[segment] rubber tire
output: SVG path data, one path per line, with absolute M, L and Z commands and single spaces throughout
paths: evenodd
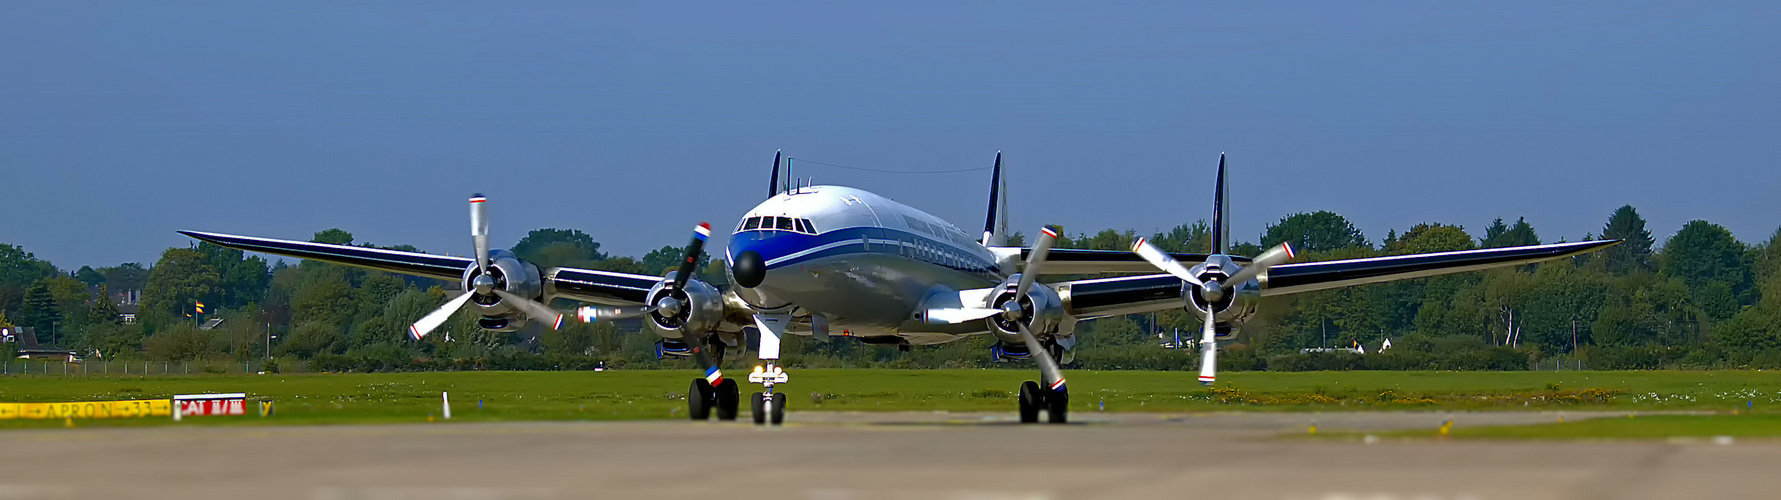
M 736 421 L 739 411 L 739 389 L 735 379 L 726 378 L 715 387 L 716 411 L 717 419 L 721 421 Z
M 771 424 L 777 426 L 783 424 L 785 416 L 786 398 L 785 393 L 775 393 L 772 397 Z
M 1044 398 L 1043 398 L 1048 415 L 1048 422 L 1054 424 L 1062 424 L 1067 423 L 1067 417 L 1069 396 L 1067 391 L 1051 391 L 1047 390 Z
M 751 395 L 751 407 L 753 420 L 756 425 L 766 425 L 767 417 L 764 407 L 764 395 L 760 392 L 756 392 Z
M 1018 397 L 1020 422 L 1024 424 L 1038 422 L 1038 414 L 1043 405 L 1042 395 L 1038 383 L 1031 381 L 1026 381 L 1021 384 Z
M 700 421 L 709 420 L 715 397 L 713 388 L 706 379 L 700 378 L 694 380 L 687 394 L 689 416 L 691 420 Z

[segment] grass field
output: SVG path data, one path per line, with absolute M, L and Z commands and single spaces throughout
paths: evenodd
M 1197 385 L 1192 372 L 1068 372 L 1073 411 L 1179 411 L 1508 410 L 1570 409 L 1587 410 L 1701 410 L 1729 412 L 1735 407 L 1761 413 L 1781 404 L 1781 375 L 1751 371 L 1534 372 L 1256 372 L 1223 374 L 1216 388 Z M 610 371 L 602 372 L 448 372 L 352 374 L 137 376 L 0 376 L 0 402 L 47 402 L 164 398 L 177 393 L 239 392 L 275 401 L 275 417 L 193 419 L 207 423 L 231 425 L 421 422 L 440 413 L 440 392 L 450 391 L 455 421 L 681 418 L 692 373 L 681 371 Z M 1034 377 L 1030 370 L 842 370 L 809 369 L 792 371 L 792 382 L 780 388 L 789 395 L 791 410 L 879 411 L 884 410 L 1014 411 L 1018 383 Z M 164 418 L 82 422 L 78 425 L 162 425 Z M 62 422 L 5 420 L 0 428 L 59 426 Z

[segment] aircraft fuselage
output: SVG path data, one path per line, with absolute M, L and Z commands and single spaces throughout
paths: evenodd
M 1008 276 L 994 253 L 955 226 L 925 212 L 861 189 L 838 186 L 811 186 L 780 193 L 752 209 L 737 222 L 724 256 L 733 267 L 736 256 L 750 250 L 759 254 L 766 265 L 765 279 L 753 288 L 737 286 L 731 274 L 732 290 L 754 307 L 765 310 L 795 308 L 796 315 L 819 315 L 827 319 L 831 334 L 870 337 L 898 335 L 916 344 L 943 343 L 968 334 L 988 332 L 983 321 L 940 326 L 923 322 L 916 314 L 932 295 L 993 286 Z

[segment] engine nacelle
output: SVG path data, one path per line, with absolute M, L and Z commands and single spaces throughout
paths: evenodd
M 1029 289 L 1025 297 L 1019 298 L 1022 322 L 1034 335 L 1042 337 L 1057 332 L 1059 324 L 1063 316 L 1063 303 L 1056 291 L 1047 286 L 1036 284 Z M 1024 344 L 1017 327 L 1013 320 L 1001 314 L 988 319 L 990 330 L 1004 344 Z M 989 307 L 1001 309 L 1016 300 L 1014 291 L 1021 277 L 1017 274 L 1011 276 L 992 293 L 989 303 Z
M 1181 292 L 1185 305 L 1184 310 L 1198 318 L 1204 318 L 1208 311 L 1213 311 L 1217 329 L 1216 338 L 1227 339 L 1236 334 L 1241 324 L 1252 317 L 1261 298 L 1261 288 L 1258 281 L 1251 280 L 1247 282 L 1224 285 L 1222 298 L 1215 302 L 1208 302 L 1194 285 L 1183 282 Z M 1228 276 L 1221 266 L 1207 265 L 1197 276 L 1203 281 L 1210 282 L 1214 281 L 1223 282 Z
M 481 316 L 478 322 L 479 327 L 490 331 L 507 332 L 517 331 L 528 323 L 528 319 L 518 308 L 504 302 L 499 296 L 492 293 L 478 293 L 476 279 L 483 274 L 473 265 L 466 269 L 462 279 L 463 290 L 473 294 L 468 307 Z M 495 250 L 490 252 L 490 267 L 487 273 L 494 282 L 493 289 L 499 289 L 515 295 L 537 299 L 542 299 L 542 280 L 540 270 L 534 265 L 519 259 L 509 250 Z
M 664 306 L 669 298 L 679 304 L 679 311 L 664 308 L 648 314 L 648 323 L 661 337 L 683 339 L 699 338 L 721 326 L 724 314 L 724 297 L 716 288 L 698 279 L 688 279 L 684 290 L 675 290 L 672 283 L 675 275 L 672 271 L 665 280 L 652 288 L 646 296 L 646 303 L 655 306 Z

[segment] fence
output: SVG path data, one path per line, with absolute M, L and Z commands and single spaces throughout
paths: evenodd
M 258 360 L 245 362 L 209 361 L 168 362 L 164 361 L 84 361 L 68 362 L 56 360 L 36 360 L 16 359 L 0 361 L 0 375 L 61 376 L 144 375 L 229 374 L 257 373 L 265 367 L 264 362 Z

